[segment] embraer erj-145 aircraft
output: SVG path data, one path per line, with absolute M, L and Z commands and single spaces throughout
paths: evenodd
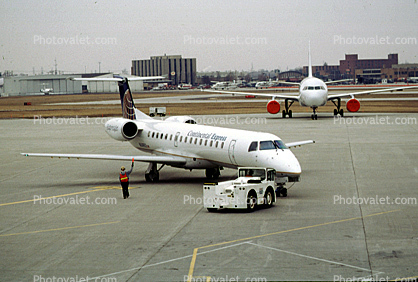
M 21 153 L 25 156 L 55 157 L 115 160 L 127 161 L 132 160 L 150 163 L 145 173 L 145 177 L 148 182 L 154 182 L 159 180 L 159 170 L 165 165 L 187 169 L 205 169 L 207 178 L 218 178 L 223 167 L 234 168 L 242 166 L 264 167 L 275 168 L 277 176 L 283 185 L 287 181 L 292 182 L 299 181 L 301 170 L 300 164 L 289 148 L 315 142 L 311 140 L 284 144 L 279 137 L 272 134 L 235 129 L 198 125 L 193 118 L 186 116 L 175 116 L 162 120 L 156 120 L 152 118 L 135 108 L 127 78 L 117 77 L 105 79 L 118 81 L 123 117 L 110 119 L 105 125 L 106 132 L 114 139 L 121 141 L 127 141 L 138 150 L 153 154 L 149 156 L 142 155 L 138 156 L 109 155 L 93 154 L 81 154 Z M 86 80 L 78 78 L 72 78 L 76 80 Z M 158 169 L 157 164 L 163 165 Z
M 344 112 L 341 106 L 341 98 L 346 97 L 351 97 L 351 99 L 346 102 L 346 107 L 349 112 L 357 112 L 360 108 L 360 104 L 359 100 L 355 99 L 354 95 L 370 94 L 382 92 L 395 91 L 410 88 L 417 88 L 417 86 L 412 86 L 389 88 L 357 92 L 328 95 L 328 91 L 327 84 L 337 83 L 345 80 L 330 81 L 326 82 L 313 76 L 312 71 L 311 57 L 309 48 L 308 56 L 309 61 L 308 72 L 308 77 L 304 78 L 300 83 L 284 82 L 279 82 L 285 84 L 299 85 L 299 93 L 297 96 L 287 95 L 260 93 L 239 92 L 223 91 L 219 91 L 203 90 L 210 92 L 245 95 L 253 94 L 251 95 L 270 97 L 273 99 L 267 103 L 267 111 L 272 114 L 276 114 L 280 112 L 280 104 L 276 99 L 285 99 L 285 108 L 282 112 L 282 117 L 292 117 L 292 110 L 288 110 L 296 100 L 302 106 L 312 108 L 313 112 L 311 118 L 316 120 L 317 116 L 316 111 L 318 107 L 326 105 L 327 101 L 333 102 L 336 107 L 334 110 L 334 116 L 338 115 L 343 116 Z

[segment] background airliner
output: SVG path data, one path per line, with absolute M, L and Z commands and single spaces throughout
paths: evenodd
M 355 99 L 354 95 L 370 94 L 382 92 L 395 91 L 410 88 L 417 88 L 418 86 L 412 86 L 389 88 L 374 90 L 369 90 L 358 92 L 345 93 L 329 95 L 327 86 L 326 85 L 347 80 L 330 81 L 326 82 L 313 76 L 311 58 L 309 47 L 308 57 L 309 61 L 308 72 L 308 77 L 304 78 L 300 83 L 284 82 L 279 82 L 285 84 L 299 85 L 299 92 L 297 96 L 276 94 L 240 92 L 203 90 L 203 91 L 221 93 L 243 95 L 250 95 L 263 96 L 273 98 L 267 104 L 267 111 L 272 114 L 276 114 L 280 112 L 280 104 L 276 99 L 285 99 L 285 108 L 282 112 L 282 117 L 292 117 L 292 110 L 289 109 L 294 102 L 298 102 L 302 106 L 312 108 L 313 112 L 311 118 L 316 120 L 317 116 L 316 111 L 318 107 L 325 106 L 328 101 L 331 101 L 337 107 L 334 110 L 334 116 L 338 115 L 343 116 L 344 112 L 341 106 L 341 98 L 346 97 L 351 97 L 351 99 L 346 102 L 346 107 L 349 112 L 357 112 L 360 108 L 360 104 L 359 100 Z
M 40 153 L 21 153 L 25 156 L 78 158 L 129 161 L 133 160 L 150 163 L 145 173 L 145 177 L 148 182 L 154 182 L 159 180 L 159 170 L 165 165 L 191 170 L 196 169 L 205 169 L 207 178 L 218 178 L 223 167 L 234 168 L 245 166 L 265 167 L 274 168 L 279 181 L 292 182 L 299 181 L 301 170 L 300 164 L 289 148 L 315 142 L 311 140 L 284 144 L 279 137 L 269 133 L 257 132 L 201 125 L 196 124 L 193 118 L 186 116 L 175 116 L 162 120 L 156 120 L 152 118 L 135 108 L 128 82 L 128 78 L 117 77 L 103 79 L 109 81 L 118 81 L 123 117 L 110 119 L 105 125 L 105 131 L 114 139 L 121 141 L 127 141 L 136 149 L 153 154 L 148 156 L 140 155 L 134 156 L 91 154 L 62 154 Z M 86 80 L 82 78 L 72 78 L 76 80 Z M 156 164 L 162 164 L 159 169 Z

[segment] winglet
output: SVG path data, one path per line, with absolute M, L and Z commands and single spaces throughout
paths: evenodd
M 308 61 L 309 59 L 308 66 L 308 77 L 313 77 L 312 70 L 311 54 L 310 49 L 310 42 L 309 40 L 308 55 Z

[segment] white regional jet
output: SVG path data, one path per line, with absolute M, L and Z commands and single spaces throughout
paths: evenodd
M 318 107 L 326 105 L 327 101 L 333 102 L 336 107 L 334 110 L 334 116 L 338 115 L 343 116 L 344 112 L 341 106 L 341 98 L 346 97 L 351 97 L 351 99 L 346 102 L 346 107 L 349 112 L 357 112 L 360 108 L 360 104 L 359 100 L 355 99 L 353 95 L 358 95 L 392 91 L 396 91 L 409 88 L 417 88 L 417 86 L 412 86 L 389 88 L 374 90 L 368 90 L 364 91 L 329 95 L 327 85 L 347 80 L 330 81 L 326 82 L 313 76 L 312 71 L 311 57 L 309 48 L 308 56 L 309 61 L 308 72 L 308 77 L 304 78 L 300 83 L 284 82 L 279 82 L 286 84 L 299 85 L 299 93 L 297 96 L 276 94 L 240 92 L 224 91 L 216 91 L 204 90 L 204 91 L 220 93 L 243 95 L 250 95 L 263 96 L 273 98 L 267 104 L 267 111 L 271 114 L 276 114 L 280 112 L 280 104 L 276 99 L 285 99 L 285 108 L 282 112 L 282 117 L 292 117 L 292 110 L 288 110 L 296 100 L 302 106 L 312 108 L 313 112 L 310 118 L 317 120 L 317 116 L 316 111 Z
M 300 164 L 289 148 L 315 142 L 310 140 L 285 144 L 279 137 L 272 134 L 227 128 L 198 125 L 193 118 L 186 116 L 175 116 L 162 120 L 156 120 L 136 109 L 134 103 L 128 83 L 128 78 L 116 77 L 104 79 L 118 81 L 123 117 L 110 119 L 105 125 L 105 131 L 114 139 L 121 141 L 127 141 L 138 150 L 153 154 L 148 156 L 140 155 L 134 156 L 91 154 L 78 154 L 22 153 L 23 156 L 77 158 L 128 161 L 132 160 L 150 163 L 145 173 L 146 182 L 154 182 L 159 180 L 159 170 L 165 165 L 192 170 L 193 169 L 205 169 L 207 178 L 218 178 L 223 167 L 234 168 L 242 166 L 275 168 L 280 188 L 286 181 L 291 182 L 299 181 L 301 170 Z M 86 80 L 81 78 L 72 78 L 78 80 Z M 162 164 L 159 169 L 156 164 Z

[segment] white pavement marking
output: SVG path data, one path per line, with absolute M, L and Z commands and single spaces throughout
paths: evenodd
M 246 242 L 246 244 L 248 244 L 272 250 L 289 254 L 306 258 L 324 262 L 332 264 L 345 266 L 347 267 L 370 272 L 372 271 L 369 269 L 364 268 L 347 264 L 319 258 L 314 257 L 297 253 L 284 250 L 266 246 L 261 245 L 250 242 Z M 377 272 L 375 275 L 381 274 L 385 272 Z

